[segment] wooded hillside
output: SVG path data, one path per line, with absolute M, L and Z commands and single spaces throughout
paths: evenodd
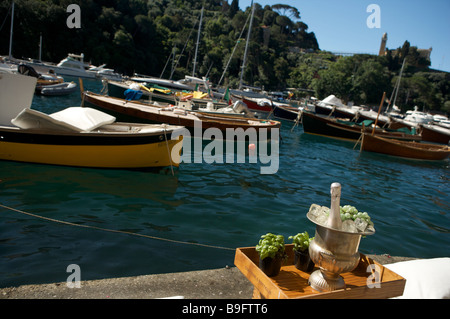
M 58 62 L 70 53 L 84 53 L 85 59 L 95 65 L 104 64 L 127 76 L 136 73 L 178 80 L 192 74 L 201 11 L 204 4 L 202 26 L 199 41 L 195 76 L 207 76 L 213 84 L 218 84 L 228 64 L 227 71 L 221 82 L 221 86 L 238 87 L 251 9 L 239 10 L 239 0 L 216 0 L 208 1 L 178 0 L 15 0 L 14 31 L 12 55 L 17 58 L 37 58 L 39 51 L 39 37 L 43 36 L 42 61 Z M 318 40 L 301 19 L 301 9 L 282 4 L 263 7 L 256 2 L 248 58 L 244 80 L 246 84 L 270 90 L 283 90 L 287 88 L 299 88 L 311 91 L 298 91 L 321 98 L 333 93 L 345 101 L 353 101 L 358 104 L 378 104 L 384 90 L 390 97 L 403 59 L 390 55 L 382 57 L 367 55 L 358 55 L 343 58 L 320 50 Z M 405 71 L 397 103 L 405 109 L 410 109 L 417 105 L 421 108 L 450 112 L 450 73 L 430 71 L 427 65 L 418 66 L 408 65 Z M 9 46 L 11 0 L 0 2 L 0 54 L 7 55 Z M 81 28 L 68 28 L 66 23 L 70 14 L 66 9 L 71 3 L 79 4 L 81 11 Z M 414 46 L 400 51 L 412 60 L 414 56 Z

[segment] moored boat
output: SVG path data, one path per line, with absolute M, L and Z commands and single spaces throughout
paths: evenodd
M 124 98 L 126 91 L 130 89 L 139 90 L 142 92 L 141 98 L 144 99 L 159 103 L 163 103 L 176 104 L 180 101 L 189 101 L 192 105 L 192 109 L 205 108 L 212 103 L 215 109 L 226 107 L 229 106 L 227 102 L 215 100 L 207 97 L 207 94 L 199 91 L 190 91 L 187 93 L 181 91 L 177 91 L 155 84 L 151 85 L 146 83 L 140 83 L 133 81 L 123 81 L 121 82 L 109 80 L 105 85 L 107 85 L 107 91 L 109 96 Z
M 172 135 L 176 129 L 181 129 L 182 127 L 175 127 L 163 124 L 159 125 L 124 123 L 115 123 L 115 118 L 97 110 L 88 108 L 74 107 L 49 115 L 30 109 L 24 109 L 12 122 L 14 127 L 0 126 L 0 133 L 2 137 L 0 159 L 23 162 L 68 166 L 100 168 L 133 169 L 142 169 L 154 167 L 179 166 L 179 152 L 171 152 L 176 145 L 182 142 L 182 135 L 171 141 Z
M 18 73 L 29 76 L 37 78 L 36 91 L 37 92 L 44 86 L 60 84 L 64 82 L 64 78 L 53 73 L 47 73 L 43 74 L 39 73 L 32 67 L 23 63 L 19 65 L 17 69 Z
M 314 114 L 303 110 L 301 119 L 303 126 L 304 132 L 308 134 L 318 135 L 338 139 L 352 141 L 356 141 L 360 139 L 363 126 L 353 122 L 338 120 L 334 118 L 326 116 Z M 393 138 L 403 140 L 414 140 L 418 141 L 422 138 L 418 135 L 408 134 L 407 132 L 399 131 L 389 131 L 376 127 L 375 133 L 387 138 Z M 370 132 L 374 129 L 369 126 L 373 123 L 370 119 L 369 121 L 360 123 L 364 125 L 364 129 L 366 132 Z
M 281 123 L 277 121 L 256 119 L 237 117 L 232 115 L 203 113 L 197 111 L 193 112 L 173 106 L 169 107 L 164 107 L 137 101 L 128 101 L 124 99 L 102 95 L 87 91 L 82 91 L 82 98 L 84 102 L 102 110 L 110 112 L 119 117 L 124 116 L 140 121 L 156 123 L 165 123 L 184 126 L 191 131 L 195 131 L 196 127 L 201 126 L 202 131 L 212 128 L 216 128 L 226 133 L 227 129 L 254 129 L 259 134 L 263 129 L 269 137 L 272 129 L 280 129 Z
M 421 135 L 423 140 L 426 141 L 438 143 L 443 144 L 449 144 L 450 138 L 450 129 L 438 125 L 432 124 L 421 124 L 420 127 Z
M 280 119 L 291 121 L 297 121 L 301 116 L 301 115 L 303 108 L 301 107 L 295 107 L 284 104 L 274 102 L 273 105 L 273 114 L 275 118 Z
M 84 62 L 84 54 L 78 55 L 69 53 L 68 56 L 55 65 L 50 63 L 46 63 L 39 61 L 30 61 L 25 64 L 32 66 L 35 69 L 40 73 L 47 73 L 51 71 L 61 76 L 69 76 L 87 78 L 93 79 L 97 78 L 96 73 L 88 72 L 90 65 Z
M 64 83 L 60 83 L 51 85 L 47 85 L 37 86 L 36 89 L 36 93 L 41 95 L 50 96 L 55 96 L 66 95 L 75 92 L 77 89 L 77 85 L 73 82 L 62 82 Z
M 377 120 L 378 125 L 381 127 L 388 127 L 392 129 L 396 129 L 401 128 L 407 126 L 403 126 L 395 127 L 390 126 L 391 120 L 388 116 L 380 114 L 379 115 L 376 111 L 370 110 L 358 110 L 356 114 L 358 121 L 372 120 L 373 121 Z
M 362 107 L 354 106 L 348 106 L 342 103 L 343 102 L 334 95 L 331 95 L 320 101 L 316 101 L 315 104 L 314 110 L 316 114 L 331 116 L 337 118 L 352 120 L 358 118 L 358 111 L 364 110 Z
M 0 159 L 4 160 L 66 166 L 129 169 L 138 169 L 179 165 L 183 137 L 179 134 L 184 131 L 182 126 L 172 126 L 165 124 L 153 125 L 149 124 L 123 123 L 116 122 L 116 118 L 108 114 L 94 109 L 81 107 L 71 107 L 52 114 L 45 114 L 30 108 L 37 78 L 16 74 L 2 74 L 0 81 L 0 104 L 4 110 L 0 114 Z M 9 94 L 4 94 L 3 89 L 9 89 Z M 15 94 L 14 89 L 19 89 L 21 94 Z M 19 114 L 11 115 L 21 109 Z
M 450 156 L 450 147 L 446 145 L 424 143 L 412 141 L 402 141 L 394 139 L 388 139 L 379 136 L 366 133 L 362 133 L 361 151 L 368 151 L 399 157 L 421 160 L 444 160 Z
M 265 114 L 270 113 L 272 110 L 272 106 L 270 102 L 270 100 L 263 98 L 255 98 L 247 97 L 243 95 L 238 95 L 232 94 L 233 98 L 236 99 L 243 101 L 251 111 L 252 111 Z

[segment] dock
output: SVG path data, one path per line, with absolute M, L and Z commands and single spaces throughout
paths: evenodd
M 69 288 L 65 282 L 57 283 L 17 286 L 19 287 L 0 288 L 0 299 L 147 299 L 168 298 L 201 299 L 252 299 L 253 286 L 237 267 L 227 267 L 217 269 L 148 275 L 129 277 L 81 281 L 81 288 Z M 415 259 L 408 257 L 394 257 L 386 255 L 366 255 L 381 264 L 386 264 Z

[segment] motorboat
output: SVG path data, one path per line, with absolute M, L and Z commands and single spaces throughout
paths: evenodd
M 62 82 L 64 83 L 60 83 L 51 85 L 44 85 L 36 88 L 36 93 L 40 95 L 49 96 L 54 96 L 67 95 L 76 91 L 77 87 L 76 83 L 72 82 Z
M 96 73 L 92 72 L 88 72 L 90 65 L 84 62 L 84 54 L 77 55 L 70 53 L 67 57 L 62 60 L 56 65 L 39 61 L 30 61 L 26 63 L 33 67 L 37 72 L 42 73 L 48 73 L 50 70 L 58 75 L 63 76 L 79 77 L 84 78 L 96 79 L 97 77 Z
M 0 71 L 3 73 L 12 73 L 17 72 L 18 66 L 15 64 L 14 64 L 7 62 L 5 58 L 1 57 L 0 58 Z
M 37 78 L 37 82 L 35 91 L 39 94 L 43 88 L 50 86 L 58 85 L 60 84 L 64 84 L 64 78 L 53 73 L 39 74 L 32 66 L 25 64 L 21 63 L 18 67 L 18 73 L 29 76 Z
M 417 105 L 414 110 L 410 110 L 406 111 L 405 115 L 402 119 L 398 118 L 391 118 L 391 122 L 389 125 L 390 128 L 408 127 L 408 128 L 417 130 L 421 127 L 419 126 L 425 124 L 430 124 L 433 120 L 433 116 L 430 114 L 424 112 L 418 111 Z
M 102 65 L 97 67 L 98 66 L 92 66 L 91 65 L 87 72 L 93 73 L 95 74 L 97 78 L 111 80 L 120 81 L 123 79 L 122 75 L 109 68 L 105 68 L 105 64 Z

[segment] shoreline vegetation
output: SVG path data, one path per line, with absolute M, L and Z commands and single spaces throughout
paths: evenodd
M 41 60 L 57 63 L 70 53 L 84 53 L 85 59 L 95 65 L 104 64 L 125 75 L 142 74 L 165 78 L 182 79 L 186 75 L 192 75 L 198 39 L 198 53 L 195 76 L 208 77 L 211 83 L 218 84 L 224 74 L 221 86 L 233 88 L 238 87 L 251 7 L 240 10 L 238 0 L 217 0 L 204 2 L 189 0 L 122 1 L 118 0 L 78 1 L 81 11 L 81 28 L 68 28 L 66 24 L 69 14 L 67 8 L 71 1 L 67 0 L 56 1 L 16 0 L 15 5 L 12 56 L 18 58 L 37 58 L 39 54 L 39 40 L 42 35 Z M 295 98 L 311 96 L 322 99 L 331 94 L 337 95 L 344 103 L 352 102 L 359 105 L 377 106 L 383 91 L 389 97 L 398 79 L 402 63 L 406 58 L 406 65 L 403 74 L 397 100 L 402 112 L 416 107 L 437 113 L 450 113 L 450 73 L 429 69 L 430 61 L 422 56 L 419 49 L 406 40 L 401 48 L 391 49 L 387 48 L 384 56 L 361 54 L 343 57 L 319 49 L 320 41 L 301 19 L 301 8 L 280 4 L 262 6 L 256 2 L 244 79 L 246 84 L 267 90 L 281 90 L 294 89 Z M 0 38 L 9 39 L 9 20 L 11 13 L 11 1 L 3 1 L 0 5 L 0 16 L 4 22 L 0 30 Z M 0 53 L 8 53 L 9 41 L 1 41 Z M 204 8 L 199 37 L 198 32 L 202 7 Z

